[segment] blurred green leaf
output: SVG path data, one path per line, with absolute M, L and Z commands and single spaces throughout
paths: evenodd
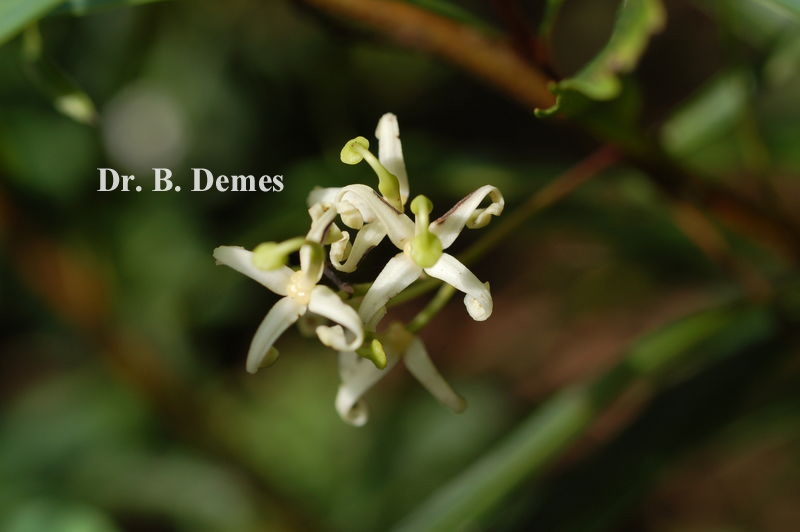
M 584 127 L 598 137 L 621 146 L 625 146 L 632 151 L 643 151 L 645 139 L 640 130 L 639 122 L 642 108 L 642 100 L 639 87 L 632 79 L 625 79 L 620 81 L 620 90 L 616 97 L 609 101 L 597 101 L 579 92 L 571 92 L 559 102 L 560 107 L 555 113 L 569 116 L 575 123 L 579 123 Z M 540 117 L 549 117 L 553 114 L 549 110 L 536 114 Z
M 99 10 L 121 7 L 128 7 L 150 3 L 165 1 L 166 0 L 67 0 L 50 14 L 60 14 L 87 15 Z
M 797 13 L 780 5 L 782 0 L 730 0 L 726 2 L 719 2 L 715 0 L 697 0 L 696 5 L 710 16 L 716 19 L 730 31 L 745 42 L 757 46 L 768 46 L 778 37 L 782 35 L 793 35 L 797 33 L 800 21 Z M 790 3 L 798 4 L 795 0 Z
M 82 126 L 57 114 L 19 105 L 16 109 L 3 111 L 3 120 L 0 124 L 0 164 L 8 171 L 8 179 L 21 189 L 40 194 L 62 202 L 69 202 L 80 195 L 91 175 L 87 169 L 92 167 L 98 150 L 91 129 Z
M 37 25 L 30 25 L 23 33 L 22 53 L 25 69 L 28 75 L 42 92 L 51 99 L 55 108 L 64 115 L 80 123 L 93 124 L 97 121 L 97 113 L 94 104 L 87 94 L 60 68 L 45 56 L 42 38 Z
M 444 487 L 399 525 L 396 530 L 431 531 L 460 529 L 485 515 L 522 482 L 538 476 L 551 461 L 569 446 L 610 403 L 637 381 L 661 377 L 677 364 L 689 361 L 694 364 L 698 358 L 714 360 L 742 349 L 771 335 L 774 328 L 773 317 L 763 309 L 742 307 L 734 305 L 697 313 L 669 325 L 648 335 L 634 344 L 619 364 L 598 378 L 585 384 L 563 389 L 546 402 L 521 424 L 519 428 L 474 464 Z
M 486 22 L 477 16 L 465 9 L 458 3 L 447 0 L 409 0 L 409 2 L 430 11 L 462 23 L 485 30 L 492 31 L 496 31 Z
M 800 17 L 800 0 L 759 0 L 765 4 L 770 5 L 779 10 L 785 11 L 790 13 L 796 16 Z
M 75 504 L 67 504 L 43 500 L 34 500 L 25 503 L 14 509 L 6 519 L 0 523 L 4 523 L 3 529 L 7 532 L 114 532 L 119 530 L 110 518 L 98 510 L 88 506 Z
M 539 33 L 541 37 L 547 40 L 551 36 L 560 10 L 565 1 L 566 0 L 547 0 L 539 27 Z
M 73 492 L 105 508 L 153 516 L 162 516 L 187 523 L 189 530 L 257 530 L 258 511 L 255 498 L 236 471 L 194 455 L 180 448 L 173 451 L 121 450 L 104 449 L 76 461 L 70 484 Z
M 62 2 L 64 0 L 6 0 L 0 4 L 0 45 L 19 32 L 26 26 L 45 14 L 49 10 Z
M 748 90 L 746 74 L 740 71 L 733 71 L 717 77 L 681 106 L 665 123 L 661 132 L 662 143 L 668 152 L 676 156 L 686 156 L 703 147 L 707 142 L 730 131 L 747 103 Z
M 558 112 L 569 110 L 572 105 L 571 100 L 578 94 L 593 100 L 609 100 L 615 98 L 623 88 L 618 74 L 632 71 L 646 48 L 650 36 L 661 29 L 665 22 L 666 15 L 660 0 L 625 0 L 619 7 L 610 39 L 606 45 L 586 66 L 573 76 L 553 84 L 550 89 L 557 97 L 557 104 L 547 109 L 537 109 L 536 114 L 540 117 L 553 115 Z

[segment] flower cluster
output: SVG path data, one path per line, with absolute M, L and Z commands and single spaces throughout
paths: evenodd
M 363 425 L 367 419 L 367 409 L 361 397 L 401 359 L 407 368 L 436 398 L 456 412 L 464 410 L 465 402 L 447 383 L 434 366 L 421 340 L 397 322 L 379 332 L 378 326 L 385 314 L 389 301 L 417 280 L 426 276 L 436 278 L 463 292 L 466 310 L 474 320 L 486 320 L 492 314 L 492 299 L 488 283 L 482 283 L 465 265 L 446 252 L 464 228 L 481 228 L 503 211 L 504 201 L 499 189 L 488 185 L 479 188 L 464 198 L 440 218 L 431 222 L 432 202 L 424 196 L 418 195 L 409 203 L 409 187 L 396 116 L 387 113 L 380 120 L 375 134 L 379 143 L 377 157 L 371 152 L 367 138 L 358 137 L 348 142 L 341 151 L 341 160 L 347 164 L 368 163 L 379 177 L 377 190 L 360 183 L 338 188 L 316 188 L 309 195 L 310 229 L 306 235 L 279 243 L 262 243 L 252 251 L 232 246 L 220 246 L 213 251 L 217 263 L 226 265 L 246 275 L 282 297 L 269 311 L 256 332 L 249 348 L 246 367 L 252 373 L 276 360 L 279 354 L 273 346 L 278 337 L 295 322 L 305 326 L 310 323 L 320 341 L 338 352 L 341 382 L 334 406 L 344 420 L 355 425 Z M 347 273 L 355 271 L 364 254 L 387 238 L 399 251 L 384 267 L 362 297 L 352 297 L 344 290 L 337 292 L 320 283 L 328 263 L 336 270 Z M 289 256 L 296 251 L 299 256 L 299 267 L 294 269 L 287 266 Z M 407 203 L 414 220 L 406 212 Z

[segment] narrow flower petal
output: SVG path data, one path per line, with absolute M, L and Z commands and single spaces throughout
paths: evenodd
M 245 275 L 258 282 L 276 294 L 283 296 L 287 294 L 287 287 L 289 279 L 293 272 L 290 268 L 284 266 L 278 269 L 268 271 L 259 269 L 254 266 L 252 258 L 253 253 L 239 246 L 220 246 L 214 249 L 213 256 L 218 264 L 223 264 Z
M 312 218 L 312 224 L 306 236 L 306 243 L 299 249 L 300 265 L 300 269 L 306 276 L 310 284 L 317 284 L 323 275 L 325 258 L 322 245 L 329 230 L 333 225 L 333 221 L 336 217 L 336 211 L 331 207 L 326 208 L 316 203 L 308 212 Z M 319 246 L 310 243 L 319 243 Z
M 409 372 L 440 402 L 456 413 L 463 412 L 466 407 L 466 400 L 456 392 L 452 388 L 436 368 L 429 356 L 424 344 L 418 337 L 414 337 L 403 357 L 404 363 Z
M 339 353 L 339 367 L 341 382 L 337 394 L 335 404 L 336 410 L 344 421 L 355 426 L 363 426 L 368 418 L 368 409 L 362 397 L 370 388 L 386 375 L 397 362 L 397 357 L 391 353 L 387 352 L 387 365 L 383 370 L 379 369 L 370 361 L 361 357 L 354 352 L 343 351 Z
M 363 325 L 356 311 L 345 303 L 329 288 L 323 285 L 317 285 L 312 291 L 308 309 L 314 313 L 325 317 L 336 323 L 334 327 L 322 326 L 317 327 L 316 332 L 321 342 L 326 345 L 340 351 L 350 351 L 358 349 L 361 345 L 364 338 Z
M 406 368 L 436 399 L 456 413 L 462 412 L 466 407 L 466 400 L 453 390 L 436 368 L 431 360 L 423 343 L 417 336 L 413 338 L 403 358 Z
M 382 226 L 393 243 L 400 249 L 414 236 L 414 222 L 404 214 L 397 211 L 390 205 L 376 192 L 371 188 L 365 185 L 355 184 L 342 188 L 338 199 L 353 202 L 360 209 L 364 208 L 364 217 L 365 221 L 369 219 L 377 220 Z
M 430 224 L 430 231 L 439 237 L 445 250 L 452 244 L 463 229 L 465 225 L 471 228 L 482 227 L 489 223 L 492 216 L 498 216 L 502 213 L 504 206 L 504 199 L 497 187 L 486 185 L 477 189 L 462 199 L 449 211 L 441 217 Z M 487 208 L 478 208 L 488 195 L 492 202 Z
M 300 315 L 306 311 L 305 306 L 290 298 L 284 297 L 277 302 L 270 310 L 258 328 L 251 342 L 247 357 L 246 368 L 249 373 L 256 373 L 278 337 L 290 326 L 297 321 Z
M 399 135 L 399 128 L 397 117 L 391 113 L 386 113 L 381 118 L 376 129 L 375 135 L 379 142 L 379 160 L 387 170 L 396 176 L 399 182 L 399 189 L 401 201 L 404 205 L 409 195 L 409 187 L 407 174 L 402 151 L 402 147 Z
M 391 259 L 377 277 L 365 295 L 358 312 L 365 325 L 369 330 L 373 330 L 385 313 L 385 306 L 389 300 L 415 281 L 423 270 L 402 252 Z
M 368 251 L 379 244 L 386 235 L 380 223 L 374 222 L 365 225 L 358 232 L 352 247 L 348 251 L 345 246 L 331 247 L 330 257 L 332 265 L 338 270 L 345 272 L 353 272 L 357 267 L 359 262 Z
M 340 238 L 330 243 L 329 257 L 332 265 L 338 270 L 342 271 L 343 264 L 350 257 L 352 250 L 352 246 L 350 242 L 350 236 L 347 231 L 343 231 L 339 234 Z
M 469 314 L 475 321 L 482 321 L 488 319 L 492 313 L 493 305 L 491 294 L 487 285 L 483 283 L 464 265 L 451 255 L 445 253 L 434 266 L 425 269 L 426 273 L 449 284 L 460 291 L 465 293 L 464 303 Z

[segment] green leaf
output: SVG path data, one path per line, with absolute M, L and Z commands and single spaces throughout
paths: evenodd
M 64 0 L 5 0 L 0 3 L 0 44 L 5 42 L 22 30 L 22 29 L 42 16 L 54 7 L 61 3 Z
M 100 510 L 89 506 L 39 499 L 32 499 L 13 509 L 10 516 L 5 519 L 3 529 L 8 532 L 35 532 L 45 530 L 53 532 L 115 532 L 119 530 L 114 524 L 112 519 Z
M 761 0 L 760 4 L 761 3 L 771 6 L 780 11 L 783 11 L 792 14 L 792 15 L 800 17 L 800 0 Z
M 23 35 L 22 53 L 25 71 L 41 92 L 51 99 L 55 108 L 64 115 L 80 123 L 91 125 L 95 123 L 97 119 L 96 109 L 91 99 L 66 73 L 48 58 L 44 54 L 42 38 L 37 25 L 28 26 Z
M 566 0 L 547 0 L 544 9 L 541 22 L 539 26 L 539 33 L 542 38 L 546 40 L 549 40 L 551 36 L 560 10 L 565 1 Z
M 87 15 L 99 10 L 123 7 L 128 7 L 157 2 L 165 0 L 67 0 L 51 13 L 55 14 Z
M 445 0 L 409 0 L 410 3 L 458 22 L 493 33 L 497 33 L 496 29 L 491 27 L 488 23 L 464 8 L 458 3 Z
M 622 91 L 622 85 L 619 75 L 633 70 L 644 51 L 651 35 L 658 31 L 664 26 L 666 15 L 660 0 L 624 0 L 619 8 L 611 36 L 607 44 L 586 66 L 573 76 L 551 85 L 550 89 L 557 97 L 556 104 L 548 109 L 537 109 L 536 114 L 540 117 L 552 115 L 557 112 L 568 111 L 577 94 L 593 100 L 609 100 L 614 98 Z
M 748 94 L 748 81 L 746 73 L 741 71 L 732 71 L 719 76 L 710 82 L 678 109 L 662 127 L 661 140 L 666 150 L 672 155 L 684 157 L 700 149 L 710 141 L 723 135 L 729 134 L 747 104 Z
M 672 323 L 646 336 L 632 345 L 618 364 L 597 379 L 561 390 L 523 421 L 518 428 L 460 475 L 447 484 L 395 529 L 402 531 L 433 531 L 466 529 L 488 514 L 521 483 L 540 475 L 552 461 L 583 433 L 606 407 L 627 390 L 639 383 L 656 384 L 681 366 L 695 366 L 700 360 L 710 364 L 773 336 L 775 328 L 774 316 L 763 308 L 738 306 L 734 304 L 697 313 Z

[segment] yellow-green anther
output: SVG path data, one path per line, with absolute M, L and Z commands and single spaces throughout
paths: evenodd
M 367 139 L 363 137 L 356 137 L 345 144 L 340 154 L 342 162 L 353 165 L 365 160 L 377 175 L 379 180 L 378 189 L 382 195 L 393 207 L 399 211 L 403 211 L 403 205 L 400 196 L 400 187 L 398 178 L 386 169 L 380 161 L 369 151 L 369 143 Z
M 384 369 L 387 364 L 387 356 L 380 341 L 376 338 L 371 341 L 369 346 L 363 346 L 356 351 L 358 355 L 371 361 L 379 369 Z
M 280 243 L 272 242 L 266 242 L 258 245 L 253 251 L 252 262 L 257 268 L 263 270 L 276 270 L 287 264 L 289 254 L 299 249 L 306 242 L 304 238 L 298 237 Z
M 432 202 L 425 196 L 419 194 L 411 203 L 411 209 L 415 216 L 415 235 L 411 244 L 411 258 L 418 265 L 423 268 L 431 267 L 438 261 L 442 254 L 442 244 L 439 238 L 434 234 L 429 231 L 429 216 L 433 208 Z
M 358 164 L 364 157 L 363 152 L 369 149 L 369 142 L 365 137 L 359 136 L 347 142 L 340 152 L 340 158 L 343 163 L 353 165 Z

